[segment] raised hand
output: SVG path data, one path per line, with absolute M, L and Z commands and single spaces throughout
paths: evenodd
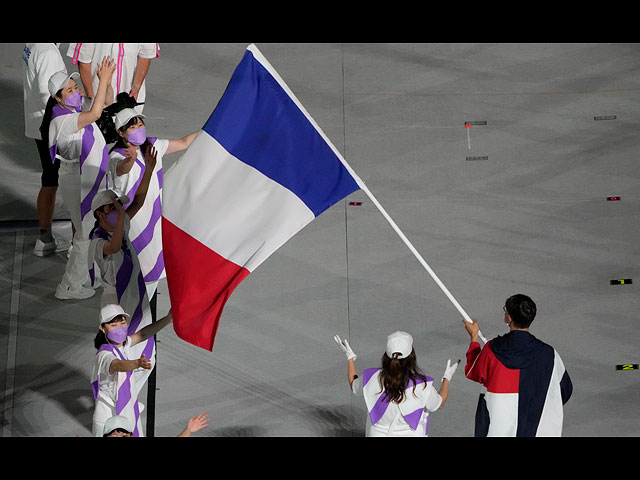
M 110 80 L 110 79 L 116 68 L 115 61 L 109 57 L 103 57 L 102 61 L 98 67 L 97 74 L 99 80 Z
M 202 428 L 208 425 L 209 421 L 208 414 L 204 413 L 201 413 L 197 415 L 190 418 L 188 422 L 187 429 L 192 433 L 196 432 Z
M 341 339 L 338 335 L 334 335 L 334 339 L 338 345 L 345 354 L 346 355 L 348 360 L 350 359 L 354 359 L 354 361 L 357 357 L 357 356 L 353 351 L 348 342 L 346 339 Z

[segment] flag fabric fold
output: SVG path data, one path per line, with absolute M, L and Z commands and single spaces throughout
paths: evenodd
M 324 211 L 362 186 L 359 179 L 278 74 L 255 46 L 250 44 L 233 74 L 223 95 L 201 131 L 183 155 L 164 173 L 162 231 L 164 260 L 175 331 L 180 338 L 199 347 L 212 350 L 222 310 L 232 292 L 247 276 L 288 240 Z

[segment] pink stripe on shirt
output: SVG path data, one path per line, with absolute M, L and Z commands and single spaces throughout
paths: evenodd
M 77 65 L 78 61 L 78 59 L 82 43 L 77 43 L 75 47 L 74 52 L 72 58 L 72 63 L 73 65 Z

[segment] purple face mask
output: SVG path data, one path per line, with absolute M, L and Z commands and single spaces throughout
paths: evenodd
M 70 107 L 79 109 L 81 107 L 82 103 L 82 97 L 80 93 L 79 92 L 75 92 L 70 95 L 64 100 L 65 105 L 69 106 Z
M 114 209 L 113 208 L 106 216 L 106 221 L 113 227 L 115 227 L 117 222 L 118 217 L 118 213 L 119 212 Z
M 128 326 L 122 326 L 111 330 L 107 335 L 108 339 L 112 341 L 117 344 L 123 343 L 126 339 L 128 334 Z
M 146 138 L 146 131 L 145 127 L 139 127 L 130 132 L 127 137 L 128 142 L 134 145 L 139 146 L 145 142 Z

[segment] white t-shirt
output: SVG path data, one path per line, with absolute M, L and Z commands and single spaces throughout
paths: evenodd
M 28 43 L 24 47 L 22 57 L 24 62 L 23 67 L 23 87 L 25 130 L 25 136 L 29 138 L 41 139 L 41 135 L 39 130 L 47 102 L 50 96 L 48 89 L 48 81 L 53 74 L 59 71 L 66 71 L 66 67 L 57 44 L 53 43 Z
M 94 93 L 98 90 L 99 81 L 97 74 L 97 69 L 105 56 L 111 57 L 116 64 L 116 69 L 112 77 L 112 85 L 114 97 L 121 92 L 130 92 L 136 70 L 138 58 L 151 59 L 159 57 L 159 47 L 157 43 L 70 43 L 67 52 L 67 56 L 71 57 L 74 65 L 78 62 L 91 64 L 91 74 Z M 144 80 L 139 91 L 137 101 L 143 103 L 146 97 L 146 89 Z M 140 110 L 142 105 L 135 108 Z
M 57 139 L 57 153 L 68 162 L 79 163 L 79 158 L 82 151 L 82 144 L 84 129 L 78 130 L 78 118 L 80 113 L 76 112 L 67 114 L 62 116 Z M 51 127 L 50 130 L 50 143 L 53 139 L 51 137 Z

